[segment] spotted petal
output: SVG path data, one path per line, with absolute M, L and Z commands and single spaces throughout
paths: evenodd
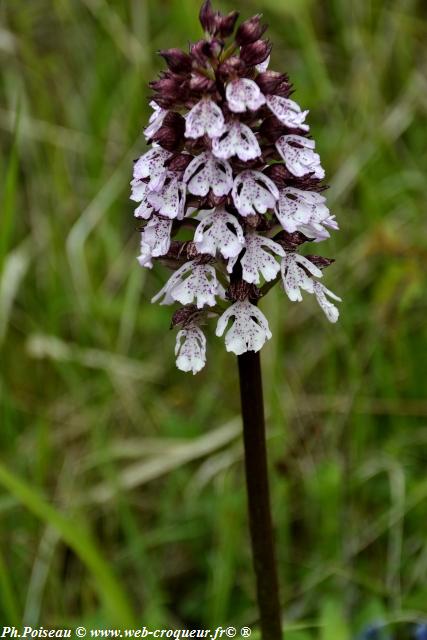
M 204 196 L 212 189 L 213 193 L 217 196 L 222 196 L 229 193 L 233 185 L 232 169 L 228 162 L 217 158 L 207 151 L 200 154 L 193 159 L 185 171 L 183 179 L 187 184 L 189 192 L 195 195 Z
M 159 217 L 160 216 L 153 216 L 144 228 L 141 234 L 141 253 L 138 259 L 141 266 L 152 268 L 151 258 L 164 255 L 168 252 L 170 245 L 170 235 L 172 224 L 172 220 Z
M 303 256 L 295 253 L 288 253 L 283 259 L 281 265 L 281 270 L 283 285 L 286 293 L 291 301 L 302 301 L 301 289 L 310 293 L 314 293 L 314 282 L 309 274 L 321 278 L 322 274 L 321 270 L 309 260 Z
M 218 250 L 225 259 L 236 256 L 241 252 L 244 242 L 244 238 L 242 229 L 234 216 L 228 213 L 223 209 L 218 209 L 209 213 L 200 223 L 195 231 L 194 240 L 195 245 L 199 252 L 216 256 Z
M 188 138 L 198 138 L 206 134 L 211 138 L 220 137 L 224 131 L 224 116 L 219 106 L 208 98 L 204 98 L 191 109 L 186 118 L 185 136 Z
M 272 337 L 267 320 L 260 310 L 247 300 L 236 302 L 225 311 L 218 321 L 216 332 L 216 336 L 222 336 L 228 325 L 230 319 L 234 318 L 234 322 L 230 329 L 226 332 L 225 339 L 226 350 L 234 353 L 238 355 L 248 351 L 259 351 L 267 340 Z
M 163 288 L 152 298 L 152 302 L 160 301 L 161 305 L 172 304 L 175 300 L 185 305 L 195 302 L 199 309 L 206 305 L 211 306 L 216 305 L 215 296 L 223 297 L 225 293 L 223 288 L 217 280 L 215 270 L 212 265 L 204 264 L 198 264 L 194 261 L 189 261 L 179 268 L 169 279 Z
M 150 117 L 149 121 L 149 125 L 145 128 L 144 133 L 146 139 L 151 139 L 154 135 L 161 127 L 165 116 L 168 111 L 160 107 L 152 100 L 149 105 L 153 108 L 153 112 Z
M 226 96 L 229 109 L 233 112 L 238 113 L 242 113 L 248 110 L 255 111 L 265 103 L 265 99 L 259 87 L 254 81 L 247 78 L 240 78 L 229 83 L 226 88 Z
M 167 217 L 181 219 L 183 218 L 186 195 L 186 187 L 179 179 L 179 174 L 172 172 L 168 172 L 163 185 L 157 192 L 152 191 L 148 193 L 147 200 L 158 213 Z
M 154 147 L 143 155 L 135 162 L 133 172 L 134 179 L 150 178 L 148 185 L 149 190 L 156 190 L 161 187 L 166 176 L 167 170 L 164 165 L 165 162 L 172 154 L 168 151 L 160 147 Z
M 240 261 L 242 268 L 242 277 L 247 283 L 260 284 L 260 275 L 267 281 L 273 280 L 276 276 L 280 269 L 280 265 L 271 254 L 272 253 L 284 258 L 285 252 L 281 246 L 269 238 L 250 233 L 245 238 L 245 252 Z M 228 262 L 227 270 L 231 273 L 237 260 L 237 256 L 232 259 Z
M 247 161 L 253 159 L 261 155 L 261 150 L 256 137 L 252 130 L 246 125 L 236 120 L 228 123 L 225 132 L 221 137 L 215 138 L 212 142 L 212 152 L 219 158 L 228 159 L 237 154 L 240 160 Z
M 295 135 L 286 135 L 280 137 L 276 143 L 276 147 L 279 153 L 282 157 L 289 171 L 294 175 L 298 177 L 313 173 L 315 177 L 320 179 L 324 178 L 325 174 L 324 170 L 321 165 L 319 156 L 314 150 L 315 146 L 315 142 L 310 139 Z
M 176 338 L 176 342 L 175 351 L 177 368 L 185 372 L 191 371 L 193 375 L 199 372 L 205 366 L 206 358 L 206 338 L 199 327 L 192 325 L 179 331 Z
M 314 284 L 314 293 L 316 297 L 318 303 L 324 312 L 328 320 L 332 323 L 338 322 L 339 315 L 339 311 L 335 305 L 331 301 L 327 299 L 327 296 L 337 301 L 341 301 L 341 298 L 337 296 L 323 285 L 322 283 L 316 282 Z
M 308 237 L 319 240 L 327 238 L 331 234 L 321 225 L 338 228 L 333 215 L 331 216 L 328 208 L 325 203 L 327 198 L 316 192 L 302 190 L 291 187 L 286 187 L 280 191 L 280 196 L 276 208 L 276 215 L 279 221 L 285 230 L 290 233 L 297 231 L 301 231 Z
M 292 100 L 279 96 L 272 95 L 266 97 L 266 102 L 268 106 L 277 119 L 289 128 L 298 128 L 305 131 L 309 131 L 309 125 L 303 123 L 309 111 L 302 111 L 299 105 Z
M 276 202 L 279 197 L 279 192 L 274 182 L 264 174 L 258 171 L 254 171 L 248 170 L 241 173 L 235 178 L 232 193 L 234 203 L 241 216 L 247 216 L 257 212 L 263 214 L 269 209 L 274 208 Z

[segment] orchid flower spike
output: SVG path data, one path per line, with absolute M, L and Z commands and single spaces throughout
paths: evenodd
M 263 38 L 266 28 L 257 16 L 243 22 L 236 30 L 233 42 L 227 42 L 235 30 L 238 13 L 224 15 L 212 9 L 210 0 L 205 0 L 199 16 L 206 38 L 190 45 L 188 53 L 175 48 L 159 52 L 169 67 L 150 86 L 153 91 L 150 101 L 152 112 L 143 134 L 151 147 L 134 164 L 131 199 L 138 203 L 134 216 L 141 218 L 141 251 L 138 260 L 142 267 L 152 268 L 153 262 L 160 261 L 174 272 L 152 301 L 176 306 L 171 325 L 178 328 L 176 347 L 177 367 L 183 371 L 199 372 L 206 363 L 206 338 L 202 330 L 209 318 L 217 316 L 216 336 L 224 336 L 226 350 L 239 355 L 247 351 L 258 351 L 271 337 L 268 321 L 257 304 L 274 283 L 281 281 L 285 293 L 291 302 L 301 302 L 304 293 L 312 294 L 330 322 L 337 322 L 339 312 L 334 302 L 341 300 L 323 284 L 323 269 L 334 261 L 315 255 L 304 255 L 299 251 L 305 243 L 325 241 L 338 226 L 326 203 L 323 181 L 325 174 L 306 120 L 308 112 L 290 97 L 293 90 L 286 74 L 269 69 L 271 44 Z M 192 240 L 188 240 L 188 228 L 193 230 Z

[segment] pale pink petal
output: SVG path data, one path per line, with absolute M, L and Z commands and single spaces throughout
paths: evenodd
M 161 300 L 159 304 L 172 304 L 175 300 L 185 305 L 195 303 L 199 309 L 206 305 L 213 306 L 216 304 L 215 296 L 224 297 L 225 291 L 218 281 L 214 267 L 208 264 L 197 264 L 194 260 L 186 263 L 173 274 L 163 288 L 152 299 L 152 303 Z

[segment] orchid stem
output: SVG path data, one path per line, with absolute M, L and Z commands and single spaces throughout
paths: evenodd
M 278 580 L 274 547 L 268 476 L 263 397 L 260 358 L 258 352 L 248 351 L 238 357 L 245 457 L 245 468 L 247 491 L 250 535 L 251 539 L 253 562 L 256 577 L 257 597 L 260 618 L 261 640 L 282 640 L 281 616 Z

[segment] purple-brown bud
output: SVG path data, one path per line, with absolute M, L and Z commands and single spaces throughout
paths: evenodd
M 298 231 L 291 233 L 284 231 L 282 231 L 274 237 L 274 241 L 278 242 L 285 250 L 290 251 L 296 251 L 298 247 L 310 239 L 302 233 Z
M 191 91 L 203 93 L 212 92 L 216 87 L 216 81 L 196 72 L 192 73 L 189 85 Z
M 211 0 L 205 0 L 201 8 L 199 15 L 199 19 L 205 31 L 212 35 L 222 38 L 229 37 L 233 32 L 239 14 L 235 10 L 227 15 L 222 14 L 213 10 L 211 4 Z
M 264 62 L 271 52 L 272 46 L 268 41 L 262 40 L 260 39 L 248 45 L 242 46 L 241 49 L 240 56 L 248 66 L 254 66 L 263 62 Z
M 256 285 L 248 283 L 242 280 L 238 280 L 230 284 L 226 292 L 226 298 L 232 301 L 243 301 L 248 299 L 255 302 L 261 297 L 261 293 L 259 289 Z
M 221 38 L 227 38 L 233 33 L 239 14 L 237 11 L 234 11 L 223 17 L 219 13 L 219 17 L 217 19 L 217 27 L 216 34 Z
M 187 305 L 176 310 L 173 315 L 171 321 L 171 328 L 180 325 L 184 327 L 190 324 L 199 320 L 202 313 L 195 305 Z
M 287 128 L 274 116 L 272 115 L 265 118 L 262 123 L 260 127 L 260 134 L 270 142 L 275 143 L 277 139 L 287 131 Z
M 277 91 L 284 83 L 290 88 L 291 85 L 289 84 L 287 75 L 274 71 L 269 70 L 259 74 L 255 80 L 260 88 L 262 93 L 267 95 L 270 94 L 278 95 Z
M 246 65 L 241 58 L 236 56 L 232 56 L 223 62 L 221 64 L 218 68 L 218 76 L 223 82 L 227 82 L 229 79 L 237 76 L 240 77 L 244 75 L 246 71 Z
M 170 70 L 175 73 L 187 73 L 191 70 L 192 66 L 192 61 L 190 56 L 183 51 L 177 48 L 172 48 L 165 50 L 159 51 L 159 55 L 164 58 Z
M 165 149 L 169 151 L 173 151 L 177 149 L 181 146 L 184 134 L 185 126 L 185 120 L 179 113 L 170 111 L 166 114 L 161 127 L 154 135 L 152 139 Z
M 188 86 L 187 82 L 183 81 L 183 78 L 169 71 L 161 75 L 160 79 L 149 83 L 151 88 L 159 95 L 155 95 L 155 100 L 161 107 L 166 108 L 173 107 L 175 103 L 184 102 L 188 94 Z
M 335 259 L 332 259 L 321 256 L 315 255 L 306 255 L 305 257 L 316 266 L 321 269 L 323 269 L 329 266 L 335 262 Z
M 189 154 L 180 153 L 172 155 L 165 163 L 165 166 L 171 171 L 182 173 L 193 159 L 193 156 Z
M 239 27 L 236 33 L 236 41 L 239 46 L 244 46 L 252 43 L 261 38 L 262 34 L 264 33 L 267 28 L 267 25 L 262 25 L 260 21 L 261 19 L 261 15 L 256 15 L 251 18 L 243 22 Z
M 218 40 L 214 39 L 210 41 L 200 40 L 190 46 L 190 54 L 193 59 L 200 65 L 205 66 L 208 60 L 217 57 L 221 51 L 222 45 Z
M 209 33 L 213 35 L 215 31 L 216 25 L 216 12 L 212 9 L 211 0 L 205 0 L 200 10 L 199 17 L 200 22 L 204 30 Z

